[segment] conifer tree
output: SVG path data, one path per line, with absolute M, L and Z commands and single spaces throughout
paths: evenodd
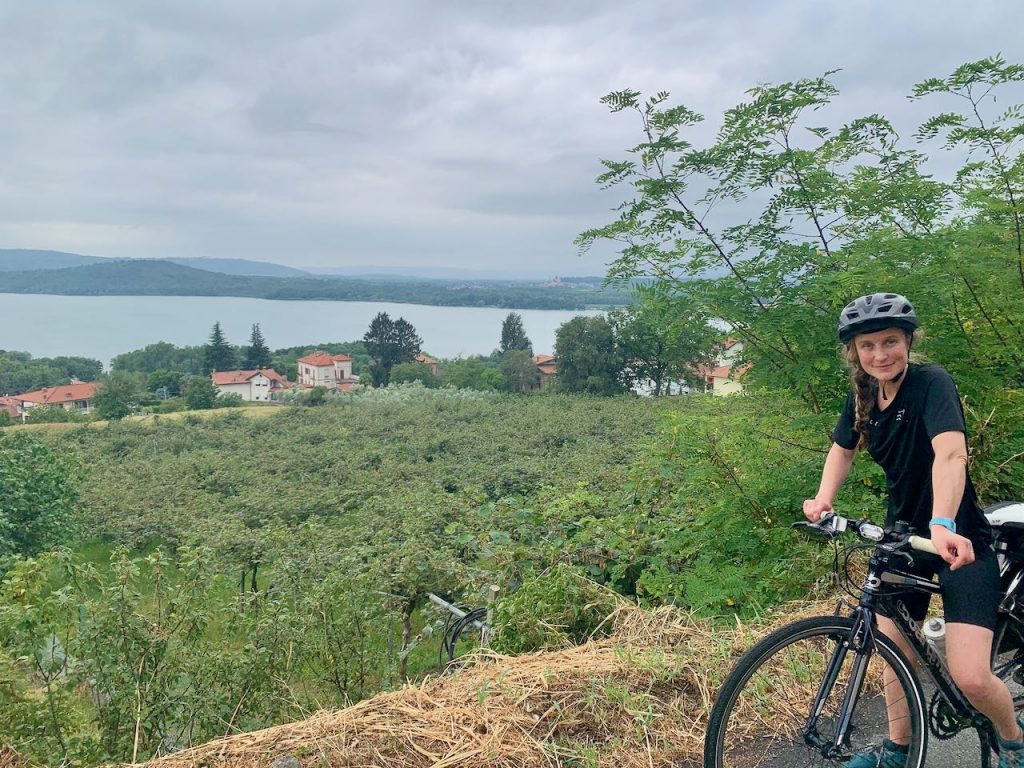
M 227 343 L 218 320 L 212 328 L 209 341 L 204 350 L 205 372 L 234 370 L 236 366 L 236 357 L 235 350 Z
M 259 324 L 253 324 L 249 345 L 246 350 L 244 366 L 247 370 L 267 368 L 271 367 L 271 353 L 260 330 Z
M 512 312 L 507 315 L 503 322 L 502 327 L 500 345 L 500 351 L 504 353 L 516 350 L 528 350 L 532 353 L 532 343 L 526 335 L 522 321 L 522 316 L 518 313 Z
M 385 386 L 389 383 L 391 371 L 394 365 L 405 362 L 411 362 L 419 351 L 423 340 L 417 335 L 414 326 L 403 318 L 393 321 L 387 313 L 380 312 L 372 321 L 369 328 L 363 338 L 367 351 L 374 360 L 371 371 L 374 386 Z

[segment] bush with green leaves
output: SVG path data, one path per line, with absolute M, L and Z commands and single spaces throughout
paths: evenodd
M 396 364 L 392 369 L 389 381 L 391 385 L 418 381 L 428 388 L 436 388 L 441 384 L 440 379 L 434 375 L 430 366 L 423 363 L 413 362 Z
M 134 762 L 223 735 L 299 718 L 314 707 L 343 705 L 395 682 L 396 657 L 397 611 L 366 582 L 343 567 L 328 575 L 296 567 L 284 569 L 273 590 L 237 596 L 224 581 L 208 551 L 182 549 L 175 562 L 162 550 L 135 558 L 119 550 L 101 568 L 79 562 L 66 552 L 19 562 L 0 586 L 0 692 L 0 711 L 5 717 L 5 735 L 30 757 L 45 765 L 109 762 Z
M 26 422 L 32 424 L 63 423 L 82 423 L 90 420 L 90 416 L 82 412 L 71 409 L 67 409 L 57 405 L 35 405 L 26 410 Z
M 559 563 L 550 569 L 529 577 L 513 593 L 498 600 L 493 615 L 492 647 L 499 652 L 515 654 L 579 644 L 597 634 L 610 632 L 611 625 L 604 620 L 618 607 L 623 604 L 623 599 L 612 591 L 595 583 L 578 569 L 564 563 Z
M 64 450 L 49 448 L 34 437 L 24 432 L 8 432 L 0 436 L 0 576 L 13 556 L 36 554 L 63 543 L 73 532 L 73 517 L 79 502 L 79 466 L 75 458 Z

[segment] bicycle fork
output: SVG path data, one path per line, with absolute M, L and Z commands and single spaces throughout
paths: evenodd
M 830 759 L 842 756 L 842 747 L 848 744 L 848 736 L 854 711 L 860 695 L 874 648 L 874 635 L 870 614 L 863 608 L 857 608 L 851 632 L 839 638 L 829 660 L 823 679 L 813 703 L 811 712 L 802 732 L 805 742 L 819 750 L 825 758 Z M 855 653 L 849 680 L 832 737 L 824 739 L 818 731 L 818 721 L 831 695 L 849 652 Z

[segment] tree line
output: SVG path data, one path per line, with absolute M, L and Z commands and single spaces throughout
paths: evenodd
M 374 387 L 418 381 L 428 388 L 446 387 L 527 394 L 540 388 L 541 376 L 520 314 L 512 311 L 503 319 L 497 348 L 490 354 L 438 361 L 433 367 L 419 359 L 423 343 L 414 326 L 402 317 L 395 319 L 383 312 L 376 314 L 360 341 L 270 350 L 259 324 L 252 324 L 248 345 L 234 346 L 227 339 L 219 322 L 215 322 L 204 345 L 182 348 L 162 341 L 114 358 L 111 372 L 102 375 L 100 363 L 80 358 L 56 358 L 35 369 L 56 373 L 74 370 L 102 383 L 94 397 L 95 417 L 106 420 L 119 419 L 141 408 L 166 413 L 184 409 L 195 410 L 242 405 L 238 394 L 221 394 L 210 378 L 211 372 L 271 368 L 295 382 L 298 358 L 317 349 L 353 357 L 353 373 Z M 639 386 L 649 385 L 653 395 L 660 395 L 670 383 L 702 389 L 701 367 L 712 363 L 719 334 L 689 301 L 654 287 L 638 287 L 634 304 L 606 315 L 576 316 L 556 330 L 555 357 L 558 374 L 552 386 L 562 391 L 606 395 L 623 394 Z M 37 407 L 30 410 L 29 419 L 36 423 L 88 419 L 57 407 Z M 311 405 L 322 401 L 323 392 L 311 392 L 293 400 Z M 70 375 L 59 375 L 55 383 L 66 383 Z M 12 421 L 1 414 L 0 425 Z

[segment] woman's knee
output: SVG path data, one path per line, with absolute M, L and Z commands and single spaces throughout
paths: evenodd
M 957 685 L 970 700 L 991 694 L 993 683 L 998 681 L 991 673 L 990 658 L 992 632 L 979 626 L 959 624 L 947 624 L 946 642 L 947 656 L 950 674 Z

